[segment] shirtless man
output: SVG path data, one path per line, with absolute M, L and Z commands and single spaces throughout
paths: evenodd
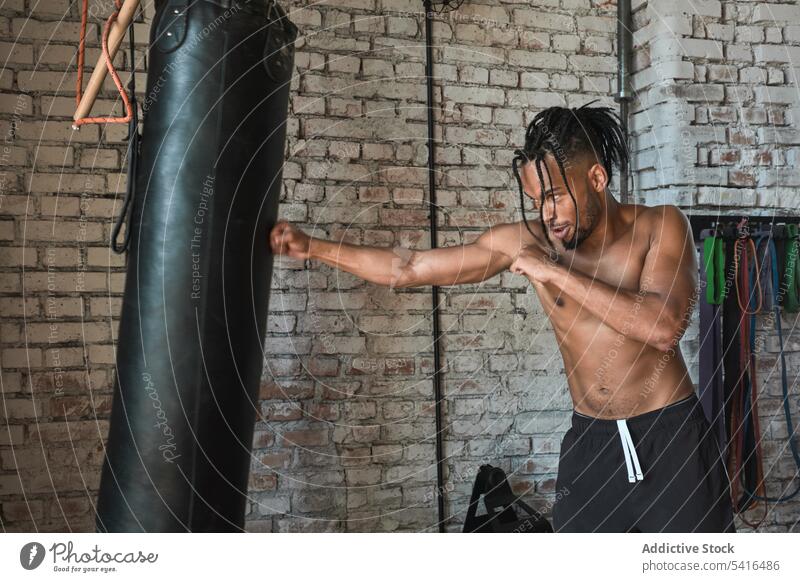
M 613 169 L 627 154 L 618 120 L 609 108 L 584 106 L 576 109 L 550 108 L 539 113 L 527 129 L 524 148 L 515 152 L 514 173 L 522 194 L 531 198 L 540 218 L 523 221 L 491 227 L 471 244 L 427 250 L 391 249 L 336 243 L 310 237 L 283 221 L 271 231 L 272 252 L 302 259 L 316 259 L 377 284 L 394 287 L 445 286 L 484 281 L 507 269 L 529 278 L 551 322 L 562 355 L 574 408 L 570 427 L 562 441 L 556 489 L 565 492 L 552 509 L 555 531 L 600 531 L 735 532 L 727 476 L 717 439 L 703 414 L 678 344 L 693 310 L 697 292 L 697 259 L 689 222 L 677 207 L 621 204 L 607 191 Z

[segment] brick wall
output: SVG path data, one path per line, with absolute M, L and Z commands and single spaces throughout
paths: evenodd
M 265 441 L 258 444 L 253 475 L 266 477 L 267 490 L 255 490 L 250 528 L 277 531 L 311 530 L 367 531 L 436 530 L 435 426 L 432 392 L 431 297 L 429 288 L 389 291 L 316 263 L 310 272 L 284 260 L 273 283 L 291 303 L 283 309 L 275 295 L 268 352 L 282 355 L 269 359 L 263 395 L 268 421 L 257 426 Z M 296 165 L 286 177 L 286 212 L 326 238 L 364 244 L 428 248 L 428 226 L 423 24 L 420 1 L 388 2 L 376 14 L 373 1 L 338 3 L 339 9 L 316 6 L 293 15 L 307 33 L 297 58 L 300 81 L 291 109 L 300 126 L 288 141 Z M 534 3 L 466 2 L 458 11 L 435 21 L 436 100 L 438 185 L 439 246 L 470 242 L 489 225 L 518 219 L 518 196 L 509 171 L 512 151 L 521 144 L 526 126 L 538 109 L 552 105 L 578 105 L 595 98 L 607 99 L 616 66 L 613 56 L 614 7 L 553 1 Z M 443 289 L 440 308 L 443 337 L 447 475 L 445 489 L 448 513 L 461 522 L 478 465 L 489 461 L 515 473 L 515 485 L 539 506 L 552 499 L 560 436 L 566 428 L 570 403 L 554 338 L 533 295 L 518 277 L 504 273 L 482 284 Z
M 0 296 L 4 413 L 7 423 L 0 427 L 0 518 L 6 531 L 90 531 L 110 402 L 116 328 L 125 261 L 108 251 L 110 233 L 124 190 L 125 127 L 69 129 L 74 103 L 74 54 L 80 14 L 67 0 L 11 0 L 0 9 L 5 68 L 0 76 L 0 129 L 4 138 L 0 235 L 4 240 Z M 259 420 L 254 445 L 248 530 L 257 531 L 436 531 L 436 507 L 430 289 L 384 289 L 314 262 L 309 270 L 295 260 L 276 262 Z M 344 0 L 321 3 L 295 0 L 283 3 L 299 27 L 280 215 L 321 237 L 362 244 L 428 248 L 423 4 L 415 0 Z M 534 113 L 547 105 L 578 105 L 596 98 L 610 105 L 615 73 L 615 5 L 600 0 L 468 1 L 457 11 L 435 22 L 436 94 L 439 246 L 470 242 L 490 224 L 520 219 L 509 161 Z M 482 284 L 442 289 L 440 305 L 444 353 L 446 501 L 457 531 L 478 465 L 489 461 L 514 473 L 514 485 L 536 506 L 547 509 L 553 500 L 558 448 L 572 408 L 554 336 L 532 292 L 521 278 L 504 273 Z M 656 146 L 637 139 L 638 181 L 646 200 L 700 201 L 688 183 L 659 182 L 645 162 Z M 646 100 L 658 87 L 719 85 L 701 59 L 682 54 L 666 59 L 680 69 L 672 80 L 652 82 Z M 685 126 L 695 127 L 695 109 L 706 109 L 705 125 L 712 126 L 711 106 L 678 94 L 660 101 L 643 101 L 664 133 L 674 115 L 665 108 L 687 101 Z M 655 32 L 637 53 L 637 88 L 645 88 L 658 44 Z M 144 92 L 143 61 L 153 6 L 147 2 L 144 21 L 136 25 L 138 86 Z M 111 83 L 94 110 L 122 112 Z M 88 63 L 98 55 L 99 17 L 91 18 Z M 685 35 L 740 26 L 720 10 L 717 28 L 686 28 Z M 650 6 L 637 3 L 637 27 L 654 20 Z M 792 514 L 781 509 L 774 512 L 775 529 L 786 529 Z M 768 79 L 791 67 L 786 62 L 763 68 Z M 94 0 L 93 15 L 107 15 L 109 0 Z M 708 162 L 731 159 L 702 144 Z M 649 129 L 637 114 L 633 128 L 644 136 Z M 117 57 L 120 71 L 131 68 L 126 54 Z M 799 365 L 796 339 L 791 357 L 795 376 Z
M 126 181 L 123 167 L 125 126 L 87 126 L 74 133 L 70 126 L 75 97 L 75 58 L 80 18 L 75 2 L 64 0 L 29 1 L 13 0 L 0 7 L 0 62 L 0 132 L 2 136 L 0 192 L 0 341 L 2 353 L 2 419 L 0 423 L 0 522 L 4 531 L 92 531 L 92 507 L 97 489 L 110 408 L 116 324 L 124 278 L 124 259 L 109 252 L 110 231 Z M 99 19 L 94 17 L 88 29 L 87 69 L 90 73 L 99 54 Z M 122 114 L 121 104 L 116 103 L 109 83 L 94 111 Z M 91 2 L 90 15 L 106 14 L 113 2 Z M 120 69 L 130 69 L 124 54 L 114 60 Z M 146 47 L 146 36 L 140 34 L 141 47 Z
M 633 111 L 632 124 L 638 201 L 650 204 L 673 203 L 699 213 L 796 214 L 800 206 L 798 159 L 800 132 L 797 128 L 800 99 L 796 76 L 800 59 L 800 6 L 796 2 L 778 3 L 709 0 L 664 2 L 634 1 L 635 63 L 634 86 L 639 98 Z M 789 449 L 781 395 L 779 344 L 771 315 L 758 316 L 759 374 L 759 405 L 768 496 L 788 495 L 797 485 L 797 470 Z M 781 322 L 785 337 L 792 412 L 800 416 L 797 388 L 800 372 L 800 340 L 797 314 L 783 314 Z M 788 503 L 770 506 L 761 531 L 797 531 L 800 514 L 800 497 Z M 698 379 L 698 319 L 696 315 L 682 343 L 694 382 Z M 763 503 L 744 514 L 749 521 L 757 522 L 764 513 Z M 739 531 L 751 529 L 738 521 Z

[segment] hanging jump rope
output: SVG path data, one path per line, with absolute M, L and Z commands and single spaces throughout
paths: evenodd
M 735 436 L 730 442 L 729 470 L 732 486 L 731 494 L 736 512 L 741 515 L 754 501 L 764 501 L 765 514 L 755 525 L 743 518 L 744 522 L 755 529 L 763 523 L 768 511 L 768 503 L 781 503 L 789 501 L 800 493 L 800 481 L 792 493 L 776 497 L 767 496 L 765 489 L 757 399 L 756 338 L 752 331 L 756 326 L 756 314 L 761 313 L 767 302 L 773 311 L 778 338 L 784 415 L 788 433 L 788 441 L 795 463 L 800 473 L 800 453 L 795 437 L 794 424 L 789 404 L 788 379 L 780 314 L 782 298 L 785 311 L 792 311 L 794 306 L 788 293 L 783 297 L 779 293 L 780 281 L 777 251 L 772 231 L 758 233 L 755 242 L 746 234 L 742 235 L 744 223 L 739 223 L 739 234 L 734 245 L 734 280 L 736 284 L 737 302 L 740 309 L 740 361 L 747 363 L 737 379 L 731 415 L 731 426 Z M 797 259 L 797 225 L 787 228 L 790 246 L 786 254 L 785 291 L 794 290 Z M 764 258 L 760 262 L 758 250 L 764 246 Z M 746 459 L 742 457 L 745 447 L 751 449 Z M 739 498 L 739 486 L 743 494 Z
M 774 239 L 771 234 L 761 234 L 757 239 L 756 247 L 760 246 L 762 240 L 766 239 L 766 245 L 765 262 L 768 256 L 767 268 L 770 272 L 770 301 L 774 316 L 775 326 L 779 342 L 779 354 L 781 365 L 782 402 L 788 435 L 788 442 L 796 467 L 800 474 L 800 451 L 797 444 L 793 420 L 789 403 L 787 367 L 785 357 L 779 301 L 780 297 L 778 292 L 779 284 L 779 275 L 777 251 Z M 773 503 L 783 503 L 797 496 L 800 492 L 800 479 L 793 493 L 776 497 L 761 496 L 744 488 L 746 493 L 755 499 Z M 749 274 L 750 282 L 759 273 L 755 268 L 751 268 Z M 790 243 L 796 257 L 797 242 L 795 237 Z M 755 351 L 755 344 L 754 337 L 751 337 L 751 351 Z M 755 327 L 755 314 L 751 314 L 751 327 Z
M 132 201 L 135 193 L 140 149 L 140 134 L 138 130 L 138 108 L 135 95 L 136 91 L 135 78 L 136 69 L 134 48 L 135 42 L 133 22 L 129 31 L 129 50 L 131 74 L 128 86 L 130 93 L 130 102 L 132 106 L 132 112 L 129 120 L 127 140 L 128 144 L 128 167 L 126 193 L 120 213 L 115 221 L 111 236 L 111 248 L 117 254 L 123 254 L 127 249 L 130 243 L 132 212 L 133 208 Z M 125 231 L 122 243 L 118 244 L 119 231 L 125 223 Z
M 75 120 L 72 125 L 78 127 L 84 124 L 97 123 L 128 123 L 134 116 L 135 109 L 133 101 L 127 95 L 117 72 L 113 65 L 108 46 L 108 39 L 112 25 L 116 22 L 122 7 L 122 0 L 115 0 L 115 10 L 109 17 L 104 26 L 101 42 L 102 51 L 108 71 L 123 101 L 126 115 L 122 117 L 86 117 Z M 78 50 L 77 67 L 76 105 L 80 105 L 83 95 L 83 73 L 85 58 L 85 43 L 88 14 L 88 0 L 82 0 L 81 25 Z M 131 26 L 131 51 L 133 51 L 133 26 Z M 131 57 L 131 66 L 134 61 Z
M 757 264 L 756 248 L 746 229 L 746 221 L 742 220 L 738 227 L 733 252 L 736 301 L 739 308 L 739 360 L 742 364 L 736 381 L 731 414 L 730 475 L 733 508 L 746 524 L 755 529 L 762 524 L 769 511 L 765 502 L 764 513 L 758 522 L 752 523 L 741 515 L 752 505 L 753 497 L 745 493 L 740 496 L 740 484 L 746 492 L 748 483 L 762 496 L 765 492 L 757 396 L 757 375 L 755 354 L 752 348 L 751 318 L 762 308 L 760 279 L 757 274 L 753 285 L 750 280 L 750 252 L 752 252 L 752 263 Z M 755 294 L 758 304 L 751 309 Z
M 121 117 L 82 117 L 73 122 L 75 129 L 85 124 L 128 123 L 128 134 L 125 138 L 128 142 L 127 158 L 128 162 L 127 183 L 126 192 L 121 211 L 115 222 L 111 237 L 111 248 L 117 254 L 123 254 L 127 249 L 131 233 L 132 201 L 135 191 L 140 139 L 138 128 L 138 108 L 135 96 L 135 76 L 136 72 L 134 48 L 135 44 L 133 20 L 129 28 L 129 58 L 131 71 L 127 93 L 113 64 L 108 47 L 108 40 L 112 25 L 116 22 L 122 7 L 122 0 L 115 0 L 115 10 L 109 17 L 104 26 L 101 43 L 102 51 L 108 71 L 121 97 L 126 114 Z M 85 43 L 88 14 L 88 0 L 82 0 L 81 23 L 77 62 L 76 104 L 80 105 L 83 95 L 83 72 L 85 60 Z M 121 244 L 117 243 L 122 224 L 126 224 L 124 239 Z

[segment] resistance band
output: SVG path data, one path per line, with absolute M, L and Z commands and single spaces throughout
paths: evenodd
M 788 433 L 788 444 L 800 476 L 800 455 L 789 400 L 789 384 L 782 332 L 781 311 L 800 310 L 798 298 L 798 226 L 793 224 L 762 230 L 749 237 L 743 220 L 739 225 L 735 244 L 726 248 L 717 229 L 701 231 L 700 238 L 702 242 L 703 264 L 700 274 L 706 289 L 706 301 L 700 304 L 700 393 L 706 415 L 720 440 L 728 446 L 726 453 L 734 509 L 740 515 L 758 501 L 765 502 L 765 514 L 757 524 L 742 520 L 755 529 L 760 526 L 767 514 L 767 503 L 785 503 L 800 494 L 800 481 L 791 493 L 774 497 L 766 496 L 757 401 L 758 391 L 757 373 L 756 315 L 771 309 L 779 342 L 784 417 Z M 725 293 L 725 271 L 731 273 L 736 286 L 735 294 Z M 721 429 L 714 425 L 720 405 L 725 410 Z M 721 357 L 725 371 L 720 380 L 717 368 Z M 719 349 L 717 326 L 721 327 L 723 349 Z M 720 301 L 724 317 L 720 317 L 716 301 Z M 722 398 L 716 398 L 721 390 Z
M 722 237 L 714 234 L 705 238 L 703 242 L 703 255 L 704 271 L 706 283 L 706 301 L 712 305 L 720 305 L 724 299 L 726 291 L 725 286 L 725 246 Z
M 768 270 L 770 278 L 770 302 L 774 314 L 775 328 L 779 341 L 779 353 L 781 365 L 781 379 L 784 415 L 788 433 L 788 443 L 797 468 L 800 475 L 800 452 L 796 441 L 794 425 L 789 404 L 787 367 L 786 363 L 777 288 L 779 280 L 777 250 L 773 237 L 763 234 L 759 239 L 766 238 L 765 245 L 767 250 L 766 261 L 768 267 L 764 271 Z M 800 493 L 800 480 L 792 494 L 775 497 L 761 496 L 749 491 L 745 488 L 745 492 L 755 499 L 767 502 L 782 503 L 792 499 Z M 751 325 L 755 327 L 755 315 L 751 315 Z M 751 347 L 755 343 L 751 341 Z
M 705 415 L 717 438 L 723 458 L 725 458 L 727 447 L 727 435 L 725 423 L 725 394 L 721 364 L 722 354 L 722 338 L 721 305 L 712 303 L 707 292 L 705 301 L 700 301 L 699 397 Z M 719 238 L 714 235 L 704 238 L 701 248 L 703 264 L 707 267 L 700 270 L 701 282 L 709 289 L 709 280 L 713 281 L 717 280 L 716 273 L 724 273 L 725 257 L 723 252 L 719 257 L 713 256 L 715 249 L 723 250 L 723 244 L 709 244 L 709 240 Z M 725 287 L 717 283 L 712 299 L 719 295 L 715 291 Z M 721 260 L 721 267 L 715 267 L 717 259 Z
M 794 224 L 786 224 L 788 238 L 786 252 L 784 256 L 784 281 L 786 292 L 783 298 L 783 305 L 786 312 L 800 312 L 800 261 L 798 249 L 800 242 L 798 239 L 798 225 Z
M 755 356 L 751 341 L 750 319 L 744 316 L 757 314 L 761 307 L 760 283 L 757 269 L 754 275 L 754 286 L 750 280 L 750 250 L 753 262 L 757 264 L 756 248 L 753 240 L 740 234 L 733 246 L 735 283 L 736 287 L 736 303 L 739 309 L 739 352 L 739 359 L 742 365 L 736 382 L 731 416 L 732 436 L 730 444 L 729 469 L 733 507 L 747 525 L 756 529 L 763 523 L 768 511 L 766 504 L 764 514 L 755 525 L 741 515 L 752 506 L 754 499 L 748 492 L 755 491 L 760 497 L 764 495 L 763 469 L 757 399 L 757 385 Z M 739 493 L 742 480 L 744 492 L 740 498 Z M 753 295 L 758 301 L 753 307 Z

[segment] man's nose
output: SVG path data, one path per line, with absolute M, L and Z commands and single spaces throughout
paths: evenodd
M 542 218 L 546 225 L 553 221 L 554 218 L 556 218 L 554 205 L 551 203 L 545 202 L 542 209 Z

